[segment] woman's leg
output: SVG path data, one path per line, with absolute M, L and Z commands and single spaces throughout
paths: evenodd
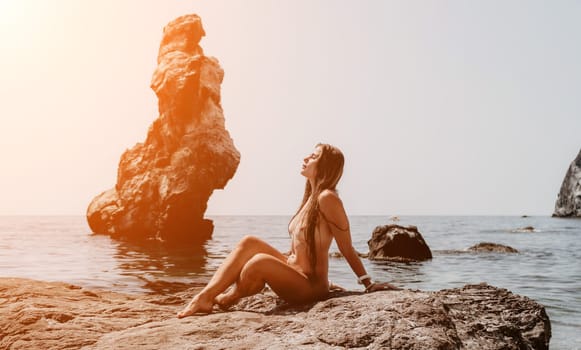
M 283 299 L 289 302 L 295 303 L 304 302 L 316 299 L 318 295 L 312 286 L 307 276 L 290 267 L 287 263 L 267 254 L 257 254 L 246 263 L 235 286 L 228 292 L 220 295 L 216 298 L 216 302 L 223 308 L 227 308 L 237 302 L 240 298 L 258 293 L 263 289 L 266 283 L 270 286 L 273 291 Z
M 203 313 L 207 313 L 211 312 L 214 302 L 214 298 L 225 290 L 232 284 L 237 281 L 243 268 L 247 262 L 257 254 L 263 254 L 271 256 L 272 258 L 281 262 L 286 261 L 286 257 L 276 249 L 257 237 L 251 236 L 245 236 L 232 251 L 218 269 L 204 289 L 197 294 L 188 305 L 178 315 L 179 318 L 188 316 L 198 312 Z

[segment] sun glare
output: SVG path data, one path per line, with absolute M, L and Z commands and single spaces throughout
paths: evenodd
M 26 8 L 30 5 L 30 1 L 6 0 L 0 0 L 0 25 L 2 29 L 9 28 L 11 24 L 16 23 L 22 15 L 22 14 L 26 12 Z
M 48 17 L 52 11 L 48 1 L 46 2 L 39 0 L 0 0 L 0 32 L 3 37 L 17 37 L 17 30 L 25 29 L 28 31 L 33 30 L 38 27 L 34 24 L 43 22 L 43 18 Z

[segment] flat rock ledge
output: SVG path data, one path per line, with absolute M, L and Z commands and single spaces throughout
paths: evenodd
M 269 291 L 243 300 L 230 311 L 179 319 L 175 315 L 195 291 L 194 289 L 169 295 L 132 295 L 103 291 L 93 291 L 61 282 L 45 282 L 15 278 L 0 278 L 0 348 L 5 349 L 269 349 L 502 349 L 548 349 L 551 332 L 550 322 L 543 306 L 528 298 L 514 294 L 507 290 L 481 284 L 433 292 L 410 290 L 376 292 L 370 295 L 357 292 L 336 292 L 329 299 L 295 308 L 281 302 Z

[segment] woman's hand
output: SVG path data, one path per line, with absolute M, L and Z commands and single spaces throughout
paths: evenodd
M 334 292 L 340 292 L 347 291 L 346 289 L 329 281 L 329 291 Z
M 389 283 L 385 282 L 381 282 L 379 283 L 377 282 L 366 288 L 365 292 L 368 293 L 379 291 L 394 290 L 401 290 L 401 288 L 395 286 Z

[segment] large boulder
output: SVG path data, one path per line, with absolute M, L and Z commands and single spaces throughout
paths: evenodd
M 555 206 L 553 216 L 558 217 L 581 217 L 581 149 L 579 153 L 568 169 L 560 189 Z
M 418 230 L 416 226 L 408 226 L 406 227 L 394 224 L 378 226 L 374 229 L 371 239 L 368 242 L 369 250 L 369 254 L 368 258 L 372 260 L 404 260 L 421 261 L 431 259 L 432 255 L 431 251 L 427 244 Z
M 186 15 L 176 19 L 165 26 L 157 60 L 158 65 L 153 75 L 151 86 L 158 98 L 159 116 L 150 127 L 145 141 L 124 152 L 120 159 L 116 186 L 95 197 L 88 207 L 87 219 L 92 232 L 137 240 L 148 240 L 155 239 L 166 242 L 202 242 L 211 237 L 214 223 L 203 218 L 210 195 L 216 189 L 223 189 L 238 167 L 240 156 L 225 126 L 225 122 L 221 105 L 220 87 L 224 74 L 216 59 L 205 56 L 198 42 L 205 35 L 200 18 L 196 15 Z
M 406 290 L 377 292 L 370 294 L 358 292 L 339 292 L 332 294 L 329 299 L 300 307 L 292 307 L 283 303 L 269 292 L 244 299 L 230 311 L 178 319 L 174 316 L 198 289 L 167 295 L 130 295 L 101 291 L 89 291 L 73 285 L 0 277 L 0 348 L 16 350 L 25 349 L 285 349 L 342 349 L 346 348 L 431 350 L 436 349 L 548 349 L 551 335 L 550 321 L 543 306 L 526 297 L 484 284 L 469 285 L 459 288 L 430 292 Z

